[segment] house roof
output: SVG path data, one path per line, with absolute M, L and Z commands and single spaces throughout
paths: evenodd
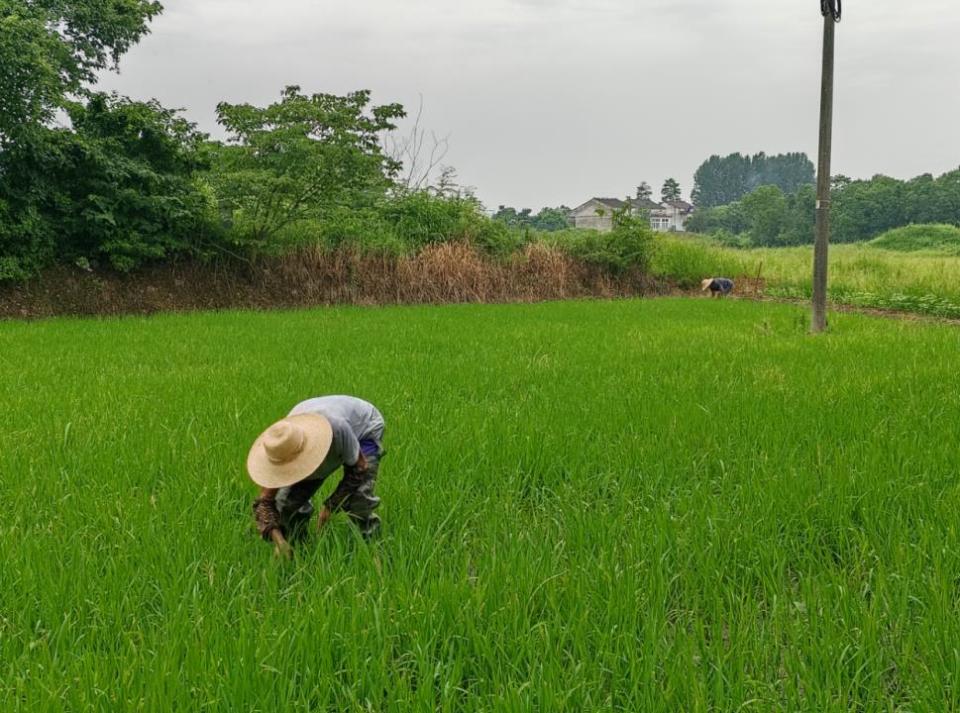
M 643 210 L 653 212 L 665 212 L 672 208 L 687 213 L 694 211 L 694 206 L 682 200 L 658 203 L 649 199 L 632 198 L 625 200 L 614 198 L 593 197 L 569 212 L 577 213 L 593 203 L 598 203 L 612 209 L 619 210 L 628 205 L 635 210 Z
M 612 198 L 596 198 L 591 199 L 614 208 L 620 208 L 625 205 L 625 201 L 620 199 Z
M 572 213 L 578 213 L 592 203 L 599 203 L 613 209 L 620 209 L 625 205 L 625 201 L 613 198 L 600 198 L 594 197 L 580 205 L 570 211 Z

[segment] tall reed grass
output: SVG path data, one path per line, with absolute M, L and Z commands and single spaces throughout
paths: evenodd
M 869 243 L 832 245 L 829 252 L 829 298 L 835 303 L 906 310 L 948 317 L 960 317 L 960 257 L 933 250 L 910 252 L 883 249 Z M 654 263 L 654 275 L 673 279 L 685 286 L 694 286 L 700 276 L 720 275 L 739 278 L 747 283 L 760 277 L 766 294 L 781 297 L 806 298 L 811 296 L 813 247 L 739 249 L 723 247 L 707 239 L 696 236 L 667 236 L 663 240 Z

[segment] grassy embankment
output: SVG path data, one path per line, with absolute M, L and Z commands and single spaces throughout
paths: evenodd
M 830 249 L 830 300 L 839 304 L 902 310 L 954 318 L 960 317 L 960 230 L 951 226 L 912 226 L 888 233 L 868 243 L 833 245 Z M 653 266 L 656 273 L 679 279 L 686 286 L 695 286 L 699 275 L 760 276 L 766 280 L 766 295 L 807 299 L 810 295 L 813 247 L 809 246 L 784 248 L 737 249 L 721 247 L 707 238 L 693 237 L 667 237 Z

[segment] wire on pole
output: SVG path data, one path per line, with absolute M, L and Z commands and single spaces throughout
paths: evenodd
M 842 0 L 821 0 L 821 11 L 823 16 L 831 16 L 835 22 L 840 22 L 842 14 Z

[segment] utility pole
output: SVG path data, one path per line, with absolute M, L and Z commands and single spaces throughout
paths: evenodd
M 812 333 L 822 333 L 826 328 L 828 254 L 830 231 L 832 127 L 833 106 L 835 27 L 841 17 L 841 0 L 820 0 L 824 25 L 819 141 L 819 152 L 817 182 L 816 223 L 816 239 L 814 252 Z

